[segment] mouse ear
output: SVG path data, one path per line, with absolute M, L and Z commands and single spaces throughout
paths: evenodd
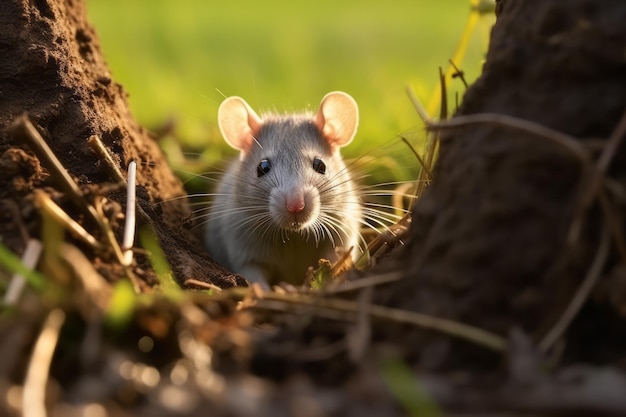
M 333 149 L 341 147 L 350 143 L 356 134 L 359 119 L 357 102 L 351 96 L 343 92 L 337 91 L 325 95 L 315 116 L 315 123 L 322 133 Z
M 242 158 L 248 153 L 255 142 L 255 138 L 260 130 L 262 125 L 262 120 L 246 102 L 245 100 L 239 97 L 233 96 L 223 101 L 218 110 L 218 124 L 222 135 L 227 143 L 232 147 L 241 151 Z

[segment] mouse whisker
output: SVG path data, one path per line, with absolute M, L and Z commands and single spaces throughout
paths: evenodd
M 373 223 L 372 226 L 377 229 L 380 228 L 384 230 L 388 230 L 390 225 L 397 223 L 393 219 L 373 213 L 364 212 L 363 220 L 368 223 Z M 401 219 L 396 219 L 399 220 Z
M 416 200 L 417 198 L 418 197 L 412 194 L 394 192 L 394 191 L 387 192 L 381 191 L 371 191 L 367 192 L 359 193 L 363 196 L 372 197 L 400 197 L 412 200 Z
M 400 218 L 405 214 L 409 212 L 409 210 L 401 208 L 396 207 L 392 205 L 374 203 L 369 202 L 364 205 L 364 209 L 374 211 L 382 215 L 387 214 L 392 218 Z M 403 213 L 403 215 L 399 215 L 393 212 L 399 212 Z
M 324 215 L 323 219 L 332 225 L 335 232 L 341 241 L 341 246 L 348 244 L 349 242 L 344 241 L 344 237 L 347 237 L 360 234 L 359 233 L 358 227 L 353 227 L 350 222 L 348 222 L 344 219 L 345 213 L 341 211 L 338 210 L 334 211 L 329 211 Z M 349 220 L 355 220 L 354 218 Z
M 320 241 L 324 235 L 326 235 L 331 244 L 332 247 L 336 247 L 335 239 L 333 237 L 333 230 L 341 240 L 341 237 L 332 224 L 328 223 L 321 223 L 320 226 L 321 232 L 321 236 L 319 236 Z M 316 243 L 318 243 L 318 241 L 316 238 Z

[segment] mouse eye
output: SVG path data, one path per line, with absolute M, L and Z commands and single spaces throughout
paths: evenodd
M 263 159 L 259 164 L 257 167 L 257 176 L 260 177 L 270 172 L 271 168 L 271 162 L 267 159 Z
M 316 157 L 315 157 L 312 165 L 314 170 L 322 175 L 325 174 L 326 168 L 326 166 L 324 162 L 320 159 Z

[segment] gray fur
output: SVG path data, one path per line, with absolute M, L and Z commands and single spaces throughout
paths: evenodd
M 206 244 L 211 256 L 230 269 L 264 285 L 282 282 L 302 283 L 308 265 L 316 267 L 319 257 L 335 261 L 338 253 L 354 246 L 353 257 L 357 255 L 360 237 L 359 230 L 362 219 L 361 203 L 349 172 L 337 149 L 333 152 L 329 143 L 325 140 L 311 115 L 271 116 L 265 115 L 261 131 L 256 135 L 257 144 L 240 160 L 233 161 L 220 182 L 209 214 L 206 232 Z M 289 217 L 280 198 L 301 190 L 308 198 L 302 223 L 312 223 L 301 231 L 289 230 Z M 265 176 L 257 177 L 257 166 L 262 159 L 269 159 L 273 167 Z M 326 175 L 321 175 L 313 169 L 312 162 L 316 156 L 326 163 Z

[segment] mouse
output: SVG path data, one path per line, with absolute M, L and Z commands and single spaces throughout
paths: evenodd
M 323 97 L 316 112 L 307 112 L 288 114 L 265 113 L 259 116 L 242 97 L 234 96 L 226 98 L 218 108 L 218 127 L 225 142 L 239 152 L 239 157 L 231 162 L 220 179 L 212 199 L 204 234 L 205 244 L 210 255 L 218 262 L 232 271 L 265 288 L 283 282 L 301 286 L 310 266 L 316 267 L 321 258 L 334 262 L 349 251 L 353 261 L 361 254 L 359 228 L 363 222 L 363 210 L 357 187 L 348 166 L 341 156 L 340 150 L 352 142 L 357 132 L 359 117 L 358 104 L 348 93 L 334 90 Z

